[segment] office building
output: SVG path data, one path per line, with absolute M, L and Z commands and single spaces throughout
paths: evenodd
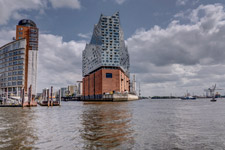
M 1 82 L 0 87 L 3 93 L 7 91 L 8 91 L 9 94 L 17 96 L 20 95 L 20 89 L 23 88 L 25 89 L 25 93 L 29 92 L 28 91 L 29 86 L 32 85 L 32 94 L 35 95 L 36 93 L 37 68 L 37 64 L 38 42 L 38 29 L 33 21 L 26 19 L 20 20 L 16 28 L 16 39 L 13 41 L 1 47 L 0 48 L 0 80 Z

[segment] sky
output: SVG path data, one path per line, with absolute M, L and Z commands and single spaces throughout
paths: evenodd
M 109 16 L 118 11 L 120 12 L 120 18 L 125 40 L 130 56 L 130 69 L 131 75 L 136 74 L 138 88 L 140 82 L 141 95 L 146 96 L 161 96 L 165 95 L 182 96 L 188 91 L 192 94 L 197 95 L 204 95 L 204 90 L 217 83 L 217 87 L 224 90 L 218 91 L 225 96 L 225 0 L 18 0 L 0 0 L 0 46 L 12 41 L 12 37 L 15 37 L 15 29 L 20 19 L 30 19 L 34 21 L 39 29 L 38 77 L 37 86 L 39 93 L 44 88 L 52 86 L 56 89 L 74 84 L 78 81 L 82 80 L 82 52 L 85 48 L 85 44 L 90 42 L 94 24 L 97 24 L 101 14 Z

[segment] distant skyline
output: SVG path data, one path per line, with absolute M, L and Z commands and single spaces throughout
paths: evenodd
M 202 95 L 205 89 L 216 83 L 218 88 L 224 89 L 220 92 L 223 96 L 225 92 L 225 1 L 223 0 L 120 0 L 19 0 L 0 0 L 0 47 L 9 42 L 16 36 L 16 26 L 20 20 L 26 18 L 34 21 L 39 29 L 38 80 L 37 84 L 38 92 L 41 92 L 42 88 L 50 87 L 52 84 L 55 88 L 64 87 L 73 84 L 82 79 L 81 60 L 81 55 L 86 43 L 89 43 L 93 31 L 93 27 L 97 22 L 101 14 L 107 15 L 111 15 L 117 11 L 120 11 L 120 19 L 129 53 L 130 53 L 131 75 L 136 74 L 138 86 L 139 82 L 141 83 L 141 91 L 143 96 L 168 95 L 183 96 L 187 90 L 192 94 Z

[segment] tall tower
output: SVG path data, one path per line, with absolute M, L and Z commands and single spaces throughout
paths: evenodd
M 21 19 L 16 27 L 16 40 L 22 39 L 25 38 L 26 40 L 26 46 L 25 65 L 25 81 L 24 86 L 26 92 L 27 90 L 27 89 L 31 84 L 32 86 L 32 93 L 35 94 L 36 94 L 36 89 L 37 71 L 37 63 L 38 45 L 38 29 L 35 23 L 31 20 L 27 19 L 23 19 L 22 21 Z
M 94 25 L 93 35 L 89 44 L 87 44 L 82 54 L 82 62 L 83 84 L 83 99 L 101 99 L 104 93 L 119 92 L 121 93 L 129 91 L 129 56 L 127 47 L 125 46 L 124 37 L 122 29 L 120 25 L 119 12 L 117 12 L 111 16 L 107 16 L 101 15 L 98 24 Z

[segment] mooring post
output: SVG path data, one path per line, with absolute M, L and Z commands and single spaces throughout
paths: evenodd
M 28 89 L 28 106 L 30 106 L 30 86 Z
M 48 108 L 50 104 L 49 99 L 49 93 L 50 95 L 49 90 L 48 88 L 47 90 L 47 96 L 48 106 Z
M 8 88 L 6 88 L 6 98 L 4 104 L 6 104 L 8 100 Z
M 30 97 L 29 95 L 30 98 L 29 103 L 29 106 L 31 106 L 32 100 L 32 85 L 30 85 L 29 92 Z
M 47 99 L 47 89 L 45 89 L 45 94 L 44 101 L 48 100 Z
M 61 89 L 59 89 L 59 104 L 61 107 Z
M 51 106 L 53 106 L 53 86 L 51 86 Z
M 22 105 L 22 87 L 20 90 L 20 101 Z
M 24 105 L 25 93 L 24 88 L 22 88 L 22 107 L 24 107 Z

